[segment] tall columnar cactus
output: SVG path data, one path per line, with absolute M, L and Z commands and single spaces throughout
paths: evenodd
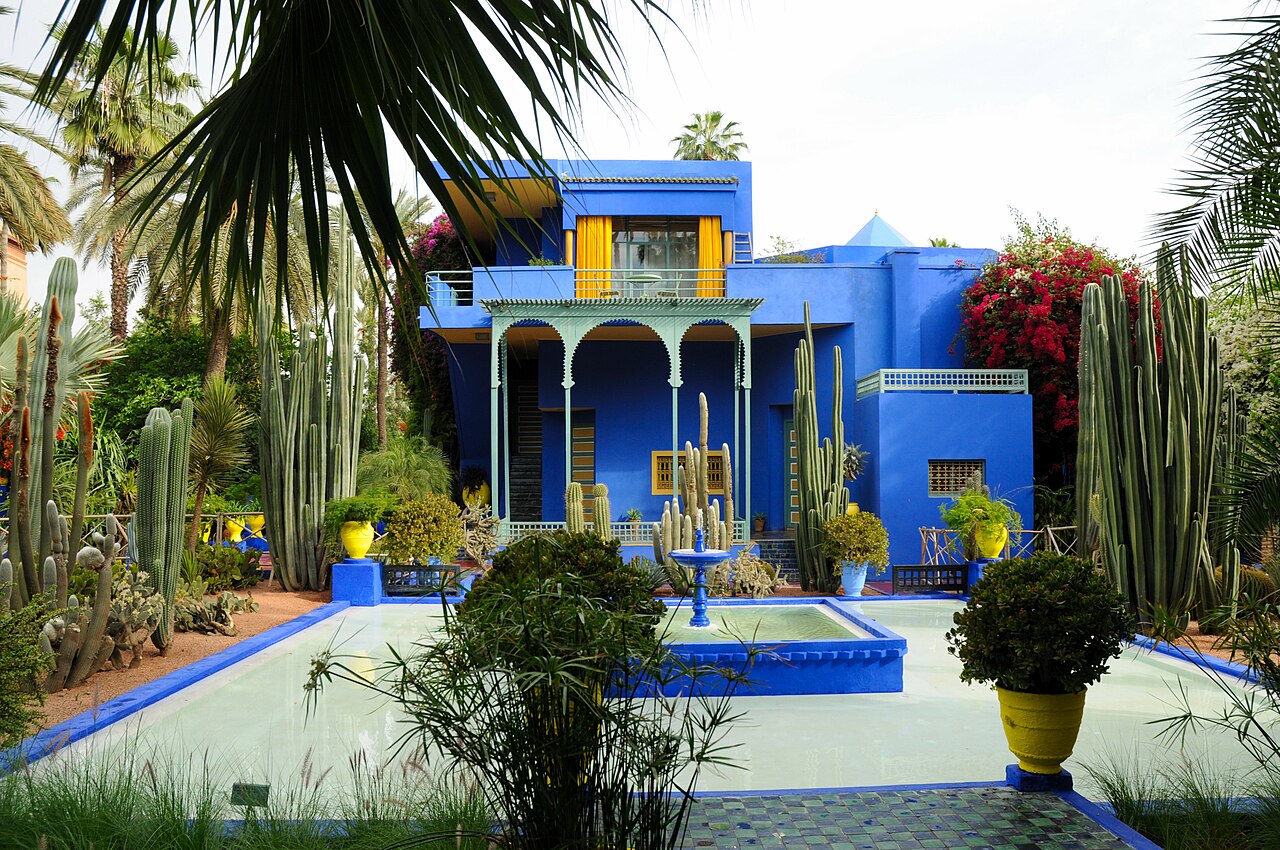
M 1163 349 L 1158 352 L 1151 286 L 1141 287 L 1136 324 L 1137 346 L 1131 342 L 1129 305 L 1118 276 L 1085 287 L 1080 352 L 1080 441 L 1077 460 L 1078 517 L 1083 529 L 1094 517 L 1089 506 L 1095 496 L 1101 561 L 1133 612 L 1144 619 L 1150 617 L 1153 605 L 1175 614 L 1187 613 L 1213 582 L 1213 566 L 1206 534 L 1221 409 L 1222 385 L 1216 337 L 1209 330 L 1206 301 L 1191 294 L 1188 277 L 1178 274 L 1171 253 L 1165 250 L 1157 262 Z
M 585 529 L 585 515 L 583 502 L 584 498 L 581 486 L 578 482 L 571 482 L 566 488 L 565 499 L 566 521 L 566 530 L 571 533 L 582 533 Z
M 152 587 L 161 595 L 164 605 L 164 614 L 152 640 L 164 655 L 172 643 L 175 598 L 185 533 L 185 512 L 189 479 L 188 467 L 194 406 L 190 399 L 184 399 L 181 409 L 172 413 L 162 408 L 151 409 L 142 431 L 138 472 L 138 500 L 134 525 L 135 544 L 141 568 L 149 573 Z
M 52 473 L 52 454 L 53 438 L 67 393 L 66 381 L 59 377 L 67 375 L 71 349 L 60 345 L 59 328 L 65 329 L 69 340 L 76 314 L 75 301 L 78 284 L 76 263 L 72 258 L 57 258 L 48 280 L 40 327 L 36 337 L 33 355 L 28 365 L 30 377 L 26 402 L 31 408 L 31 432 L 30 467 L 32 471 L 28 504 L 34 508 L 26 526 L 33 542 L 40 539 L 43 521 L 40 508 L 50 496 Z M 50 339 L 59 339 L 58 349 L 50 364 Z M 47 552 L 38 557 L 43 561 Z M 14 410 L 22 409 L 15 404 Z
M 596 483 L 593 488 L 593 497 L 592 514 L 594 531 L 602 540 L 609 541 L 613 539 L 611 527 L 611 510 L 608 495 L 608 487 L 602 483 Z
M 2 558 L 0 562 L 0 613 L 10 611 L 14 583 L 14 571 L 10 558 Z
M 1214 521 L 1208 525 L 1208 542 L 1212 563 L 1221 569 L 1222 582 L 1201 580 L 1201 588 L 1204 592 L 1200 599 L 1197 614 L 1202 615 L 1212 609 L 1229 606 L 1234 617 L 1234 606 L 1242 589 L 1241 555 L 1233 540 L 1225 533 L 1221 523 Z M 1247 429 L 1247 417 L 1239 411 L 1235 388 L 1225 388 L 1224 393 L 1223 416 L 1219 432 L 1213 471 L 1213 498 L 1224 493 L 1230 471 L 1235 468 L 1242 441 Z
M 797 443 L 799 519 L 797 527 L 797 554 L 802 589 L 831 592 L 836 589 L 838 578 L 821 550 L 823 526 L 831 518 L 845 514 L 849 504 L 849 493 L 844 484 L 843 461 L 845 442 L 843 418 L 843 376 L 841 350 L 839 346 L 834 347 L 831 437 L 820 441 L 815 384 L 815 352 L 808 303 L 804 304 L 805 332 L 796 349 L 794 363 L 796 385 L 794 393 L 794 422 Z
M 354 327 L 354 259 L 344 220 L 340 229 L 337 285 L 330 289 L 335 298 L 331 315 L 332 353 L 324 331 L 303 324 L 299 331 L 298 345 L 287 365 L 282 362 L 274 334 L 274 316 L 269 309 L 259 309 L 259 332 L 262 405 L 259 423 L 263 500 L 276 575 L 287 590 L 324 590 L 329 580 L 324 557 L 324 503 L 354 495 L 363 397 L 365 362 L 356 353 Z
M 694 544 L 694 532 L 700 520 L 704 533 L 704 542 L 708 548 L 729 549 L 734 543 L 734 511 L 731 452 L 727 443 L 722 444 L 724 512 L 722 517 L 719 499 L 711 499 L 708 470 L 710 454 L 708 445 L 709 411 L 705 394 L 699 393 L 699 445 L 696 449 L 686 440 L 684 452 L 685 466 L 673 469 L 677 481 L 676 492 L 684 495 L 684 509 L 678 495 L 665 502 L 662 521 L 653 525 L 653 544 L 656 561 L 667 566 L 669 571 L 675 567 L 667 555 L 672 549 L 691 548 Z

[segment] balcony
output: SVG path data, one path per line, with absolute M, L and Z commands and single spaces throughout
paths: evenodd
M 857 398 L 861 399 L 874 394 L 900 391 L 917 392 L 984 393 L 1023 394 L 1029 393 L 1028 370 L 1012 369 L 882 369 L 859 378 L 857 382 Z
M 725 296 L 726 280 L 724 268 L 707 270 L 689 269 L 655 269 L 633 270 L 609 269 L 575 269 L 575 295 L 579 298 L 651 298 L 658 299 L 721 298 Z

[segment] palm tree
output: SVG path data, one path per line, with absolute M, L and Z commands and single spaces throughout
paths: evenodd
M 177 44 L 167 38 L 144 39 L 149 61 L 144 67 L 133 61 L 143 47 L 128 28 L 121 33 L 120 41 L 108 48 L 105 32 L 99 27 L 85 44 L 73 70 L 57 91 L 54 101 L 61 117 L 63 142 L 75 177 L 86 167 L 101 169 L 101 196 L 122 204 L 129 191 L 128 178 L 140 164 L 160 151 L 188 122 L 192 113 L 179 100 L 200 87 L 196 76 L 174 70 L 178 54 Z M 129 298 L 127 228 L 122 226 L 110 236 L 112 335 L 118 342 L 126 336 Z M 54 28 L 56 38 L 65 38 L 65 30 Z
M 1280 76 L 1280 16 L 1256 15 L 1233 23 L 1244 24 L 1245 39 L 1235 50 L 1209 59 L 1198 89 L 1191 97 L 1190 123 L 1195 133 L 1191 160 L 1172 190 L 1185 204 L 1156 218 L 1155 239 L 1186 247 L 1192 278 L 1201 288 L 1248 295 L 1257 300 L 1280 295 L 1280 176 Z
M 961 246 L 956 243 L 950 241 L 945 237 L 934 237 L 929 239 L 929 243 L 930 247 L 941 248 L 960 248 Z
M 140 225 L 128 231 L 124 244 L 127 255 L 133 257 L 127 276 L 126 304 L 141 290 L 148 315 L 170 319 L 200 319 L 211 335 L 204 379 L 224 373 L 231 337 L 252 327 L 248 316 L 255 297 L 264 295 L 276 303 L 286 303 L 295 315 L 310 316 L 315 309 L 306 283 L 311 277 L 300 206 L 295 202 L 284 244 L 277 246 L 275 226 L 268 226 L 265 245 L 273 255 L 279 246 L 284 252 L 284 264 L 264 266 L 264 277 L 257 287 L 250 288 L 233 276 L 227 262 L 234 234 L 228 220 L 215 227 L 214 247 L 202 265 L 195 262 L 200 233 L 179 231 L 184 204 L 181 198 L 162 202 Z M 83 177 L 74 182 L 68 206 L 80 212 L 76 220 L 77 248 L 87 260 L 108 258 L 115 249 L 115 236 L 141 215 L 148 191 L 160 178 L 150 173 L 135 181 L 136 191 L 131 191 L 117 203 L 101 197 L 93 180 Z
M 685 160 L 740 160 L 740 154 L 748 149 L 736 121 L 724 122 L 724 115 L 719 110 L 693 114 L 691 122 L 683 126 L 683 132 L 671 140 L 678 147 L 674 158 Z
M 71 230 L 66 213 L 54 197 L 45 179 L 31 163 L 23 151 L 8 141 L 0 141 L 0 287 L 8 278 L 8 244 L 12 236 L 26 252 L 37 250 L 46 251 L 70 236 Z M 34 78 L 21 69 L 8 63 L 0 63 L 0 96 L 7 96 L 26 101 L 31 99 Z M 26 126 L 5 118 L 6 104 L 0 99 L 0 134 L 8 138 L 15 137 L 52 150 L 50 141 Z M 13 11 L 0 6 L 0 17 Z
M 387 412 L 386 408 L 389 379 L 388 347 L 389 343 L 389 323 L 387 306 L 386 289 L 366 273 L 360 281 L 361 297 L 366 305 L 372 305 L 374 309 L 376 330 L 375 403 L 378 448 L 385 448 L 387 444 Z M 406 233 L 422 221 L 434 206 L 431 199 L 400 189 L 395 198 L 394 204 L 397 217 L 401 225 L 400 233 Z M 379 238 L 375 237 L 374 244 L 383 268 L 388 264 L 389 251 Z M 366 229 L 373 233 L 372 222 L 363 203 L 357 199 L 360 213 Z M 338 209 L 330 212 L 336 218 Z
M 123 46 L 134 45 L 125 66 L 136 70 L 161 57 L 168 19 L 178 7 L 191 12 L 193 31 L 212 34 L 211 52 L 225 60 L 227 84 L 146 169 L 163 178 L 148 194 L 147 215 L 165 199 L 185 198 L 177 233 L 197 232 L 196 266 L 216 248 L 216 231 L 197 224 L 226 221 L 243 239 L 233 240 L 227 260 L 231 275 L 255 292 L 265 264 L 282 262 L 264 248 L 269 223 L 284 232 L 298 184 L 313 284 L 324 298 L 329 284 L 323 271 L 332 235 L 326 179 L 332 175 L 370 275 L 386 283 L 373 236 L 382 243 L 394 275 L 412 274 L 414 267 L 396 212 L 390 185 L 387 130 L 408 153 L 426 189 L 457 222 L 461 216 L 432 160 L 438 162 L 466 203 L 502 221 L 490 181 L 503 177 L 502 157 L 525 163 L 536 173 L 548 171 L 539 143 L 547 130 L 570 139 L 584 92 L 619 102 L 625 65 L 613 27 L 618 13 L 591 0 L 485 0 L 463 3 L 424 3 L 419 0 L 382 0 L 378 2 L 269 2 L 262 0 L 121 0 L 107 10 L 99 0 L 75 0 L 62 5 L 57 18 L 63 35 L 53 47 L 37 93 L 46 102 L 78 68 L 90 84 L 108 80 Z M 502 86 L 512 74 L 539 116 L 537 132 L 525 129 Z M 623 4 L 652 29 L 667 16 L 660 0 L 629 0 Z M 357 196 L 365 204 L 369 225 L 358 213 Z M 139 28 L 138 41 L 126 40 L 133 25 Z M 496 190 L 518 202 L 512 188 Z
M 206 381 L 201 398 L 195 404 L 195 421 L 191 436 L 190 472 L 194 485 L 194 517 L 189 534 L 188 549 L 194 551 L 198 539 L 203 503 L 208 490 L 222 481 L 231 472 L 242 467 L 250 459 L 246 443 L 248 429 L 256 419 L 237 401 L 235 384 L 216 374 Z

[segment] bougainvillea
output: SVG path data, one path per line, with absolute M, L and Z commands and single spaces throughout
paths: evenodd
M 1133 259 L 1118 259 L 1099 246 L 1080 243 L 1054 221 L 1041 219 L 1035 226 L 1015 214 L 1017 229 L 994 263 L 989 263 L 962 296 L 962 328 L 957 342 L 963 342 L 965 358 L 969 367 L 1027 369 L 1033 395 L 1035 474 L 1037 483 L 1055 488 L 1072 481 L 1077 434 L 1078 359 L 1083 286 L 1097 282 L 1105 275 L 1119 274 L 1130 302 L 1131 317 L 1136 317 L 1139 284 L 1144 274 Z
M 463 242 L 447 216 L 441 215 L 428 225 L 411 231 L 407 236 L 411 252 L 422 274 L 414 280 L 397 280 L 392 304 L 391 367 L 408 391 L 410 404 L 410 418 L 406 430 L 422 434 L 432 443 L 441 447 L 449 457 L 456 459 L 456 422 L 454 414 L 446 344 L 438 335 L 419 328 L 418 318 L 420 306 L 428 303 L 425 275 L 433 271 L 470 269 L 471 265 Z

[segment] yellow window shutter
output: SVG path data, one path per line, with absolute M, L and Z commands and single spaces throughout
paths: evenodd
M 576 250 L 576 295 L 580 298 L 594 298 L 605 297 L 605 293 L 611 294 L 611 277 L 610 273 L 612 256 L 612 218 L 608 216 L 578 216 L 577 221 Z
M 719 216 L 702 216 L 699 220 L 698 249 L 699 255 L 699 273 L 696 293 L 698 297 L 723 297 L 725 293 L 724 280 L 724 264 L 723 243 Z

